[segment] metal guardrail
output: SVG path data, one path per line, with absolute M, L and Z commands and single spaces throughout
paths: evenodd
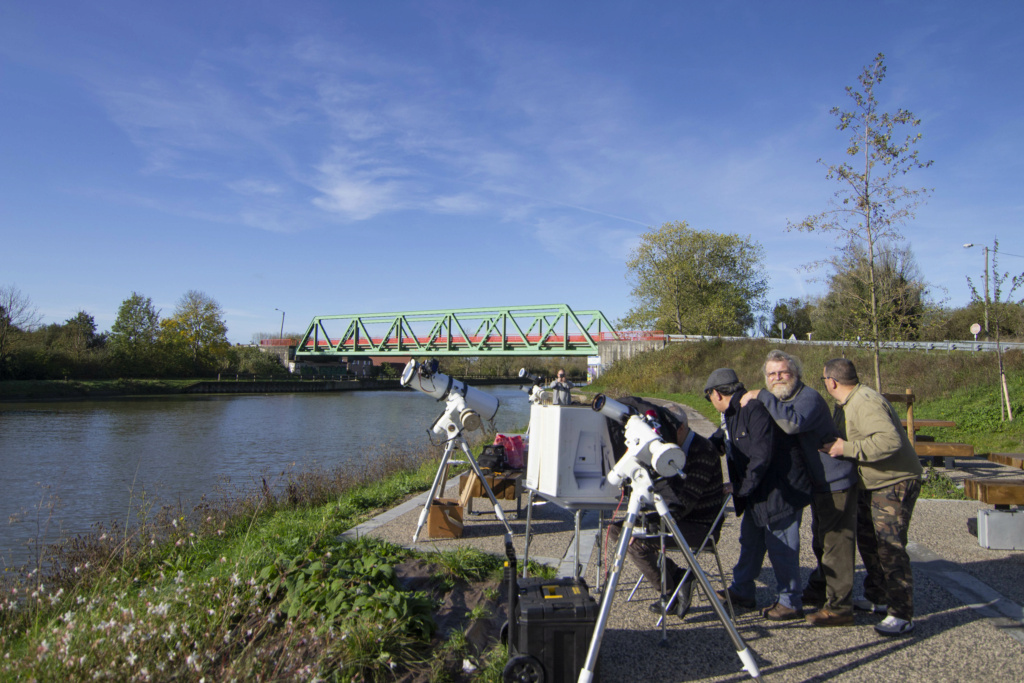
M 969 341 L 926 341 L 904 342 L 883 341 L 879 343 L 880 348 L 893 350 L 898 349 L 908 350 L 941 351 L 971 351 L 994 352 L 998 349 L 996 342 Z M 838 346 L 869 349 L 873 347 L 873 342 L 864 340 L 855 341 L 838 340 L 826 341 L 773 338 L 769 337 L 763 339 L 781 344 L 792 344 L 810 346 Z M 748 337 L 735 337 L 695 335 L 663 335 L 667 343 L 678 342 L 723 340 L 732 341 L 759 339 Z M 1024 351 L 1024 342 L 1000 342 L 999 346 L 1004 350 L 1015 349 Z

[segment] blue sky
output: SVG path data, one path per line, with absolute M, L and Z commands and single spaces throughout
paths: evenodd
M 16 285 L 50 322 L 61 322 L 83 309 L 106 331 L 123 300 L 137 290 L 168 315 L 186 290 L 201 290 L 223 306 L 231 342 L 249 342 L 254 332 L 277 332 L 284 309 L 286 331 L 302 331 L 314 315 L 562 303 L 620 318 L 631 306 L 624 264 L 641 233 L 669 221 L 686 221 L 695 228 L 750 235 L 764 245 L 774 299 L 820 293 L 824 287 L 799 266 L 829 255 L 833 239 L 784 231 L 786 224 L 822 210 L 835 188 L 816 161 L 841 162 L 848 138 L 828 111 L 849 102 L 844 90 L 879 51 L 885 53 L 888 75 L 878 94 L 884 109 L 908 108 L 922 119 L 920 154 L 935 164 L 906 178 L 907 185 L 935 190 L 905 231 L 926 280 L 945 289 L 951 306 L 968 302 L 965 276 L 980 277 L 984 256 L 960 245 L 999 238 L 1004 253 L 1023 254 L 1022 207 L 1024 4 L 1017 2 L 400 2 L 7 2 L 0 11 L 0 285 Z M 1005 256 L 1001 267 L 1024 270 L 1024 258 Z

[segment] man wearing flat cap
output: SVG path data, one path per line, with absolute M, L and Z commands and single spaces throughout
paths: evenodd
M 799 441 L 781 430 L 761 402 L 755 398 L 741 406 L 745 388 L 731 368 L 720 368 L 711 373 L 705 387 L 705 396 L 723 416 L 723 426 L 711 439 L 724 445 L 737 515 L 741 516 L 740 535 L 740 553 L 728 591 L 733 604 L 748 608 L 756 607 L 754 583 L 760 572 L 766 552 L 776 576 L 778 597 L 775 603 L 760 612 L 764 618 L 775 621 L 803 618 L 799 554 L 799 532 L 803 508 L 811 502 L 811 486 Z

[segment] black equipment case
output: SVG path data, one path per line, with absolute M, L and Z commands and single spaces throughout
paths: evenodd
M 509 660 L 504 671 L 504 680 L 508 683 L 543 680 L 547 683 L 569 683 L 576 681 L 584 665 L 597 620 L 599 605 L 590 595 L 586 583 L 581 579 L 567 578 L 545 579 L 533 578 L 517 580 L 515 552 L 511 539 L 507 535 L 505 577 L 508 584 L 508 622 L 502 632 L 509 645 Z M 599 682 L 599 668 L 595 667 L 594 682 Z

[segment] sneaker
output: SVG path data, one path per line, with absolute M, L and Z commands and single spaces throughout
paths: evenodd
M 853 599 L 853 605 L 854 609 L 862 611 L 871 612 L 881 614 L 887 613 L 887 605 L 874 603 L 866 599 Z
M 842 614 L 834 612 L 826 608 L 823 608 L 818 611 L 806 615 L 805 620 L 812 626 L 828 627 L 833 626 L 845 626 L 854 624 L 854 617 L 852 613 L 848 614 Z
M 883 635 L 890 636 L 897 636 L 910 633 L 914 628 L 913 622 L 889 615 L 880 623 L 874 627 L 877 632 Z
M 804 611 L 801 609 L 794 609 L 777 602 L 775 604 L 762 610 L 761 614 L 765 619 L 775 621 L 784 621 L 804 618 Z
M 752 609 L 756 608 L 756 600 L 742 598 L 730 590 L 728 592 L 729 598 L 733 605 L 747 609 Z M 721 602 L 725 603 L 727 599 L 724 590 L 717 590 L 716 595 Z

